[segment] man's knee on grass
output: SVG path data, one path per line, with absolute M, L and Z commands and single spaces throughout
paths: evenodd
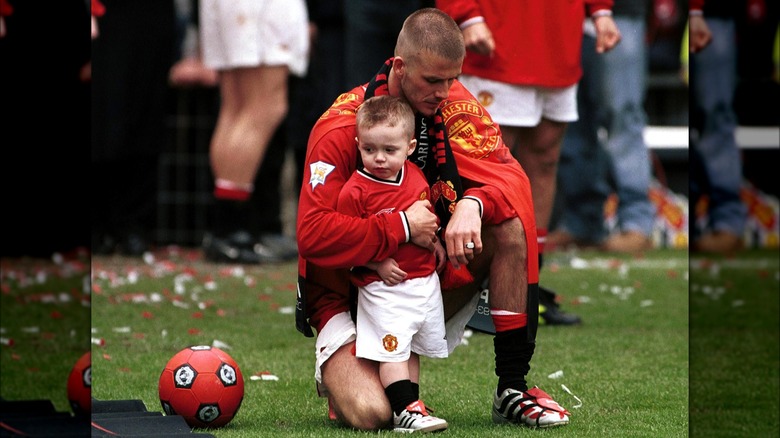
M 328 359 L 322 367 L 322 379 L 332 406 L 338 419 L 346 425 L 359 430 L 376 430 L 389 427 L 393 414 L 379 379 L 377 362 L 356 358 L 352 350 L 354 342 L 342 347 Z

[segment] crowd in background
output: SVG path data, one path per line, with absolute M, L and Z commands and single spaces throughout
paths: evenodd
M 176 132 L 171 120 L 189 116 L 175 111 L 175 100 L 195 89 L 210 90 L 220 103 L 220 74 L 202 63 L 202 4 L 196 0 L 122 2 L 111 0 L 93 1 L 91 15 L 83 0 L 51 4 L 86 24 L 92 14 L 91 57 L 85 40 L 50 39 L 66 49 L 47 48 L 47 52 L 79 53 L 57 64 L 64 72 L 49 70 L 40 92 L 16 100 L 27 105 L 43 102 L 51 109 L 67 114 L 67 100 L 73 108 L 83 104 L 85 86 L 91 86 L 91 164 L 89 204 L 77 208 L 91 219 L 91 246 L 96 253 L 138 255 L 158 245 L 194 243 L 180 239 L 166 239 L 159 234 L 160 157 L 168 151 Z M 308 42 L 306 68 L 289 72 L 285 101 L 285 108 L 258 164 L 248 202 L 249 208 L 241 211 L 251 225 L 235 225 L 249 233 L 247 250 L 256 252 L 259 244 L 266 257 L 248 257 L 249 262 L 290 260 L 295 258 L 295 242 L 283 218 L 284 195 L 280 193 L 285 160 L 293 160 L 295 193 L 300 183 L 300 166 L 311 126 L 322 111 L 336 98 L 338 92 L 365 81 L 391 52 L 401 22 L 410 10 L 435 5 L 433 1 L 402 1 L 389 8 L 385 2 L 309 0 L 300 14 L 308 23 L 304 37 Z M 636 155 L 643 145 L 638 138 L 642 127 L 652 123 L 657 114 L 644 112 L 643 103 L 659 90 L 653 88 L 653 78 L 675 77 L 689 62 L 680 56 L 687 20 L 687 2 L 669 0 L 615 1 L 616 16 L 626 38 L 621 42 L 624 56 L 644 57 L 645 73 L 635 75 L 646 80 L 631 86 L 635 93 L 630 109 L 612 109 L 622 120 L 587 106 L 600 98 L 626 85 L 602 80 L 598 96 L 585 81 L 580 84 L 580 121 L 569 129 L 562 147 L 566 164 L 581 124 L 590 123 L 590 153 L 599 172 L 595 200 L 591 203 L 588 235 L 564 236 L 564 244 L 601 244 L 604 249 L 622 249 L 610 244 L 602 223 L 603 199 L 625 187 L 623 175 L 642 176 L 644 188 L 652 170 L 650 163 L 637 172 L 619 166 L 620 130 L 634 132 Z M 777 120 L 776 108 L 768 104 L 778 95 L 773 44 L 777 34 L 778 6 L 763 0 L 724 1 L 707 0 L 703 14 L 719 29 L 710 56 L 728 56 L 716 64 L 732 66 L 725 86 L 709 86 L 701 92 L 696 78 L 711 69 L 696 66 L 705 59 L 691 56 L 690 102 L 682 73 L 672 99 L 691 107 L 690 120 L 679 119 L 679 125 L 691 125 L 692 178 L 707 175 L 707 159 L 713 152 L 696 152 L 708 145 L 707 134 L 714 127 L 733 140 L 733 128 L 740 124 L 770 125 Z M 31 28 L 48 25 L 21 1 L 3 0 L 0 4 L 3 52 L 34 61 L 14 50 L 20 40 L 39 42 L 43 37 L 29 34 Z M 740 201 L 734 186 L 742 181 L 742 152 L 735 143 L 726 162 L 733 173 L 730 190 L 720 190 L 711 178 L 692 181 L 692 204 L 704 195 L 711 208 L 722 198 Z M 645 196 L 641 197 L 643 225 L 626 225 L 623 229 L 642 230 L 638 245 L 623 245 L 629 250 L 648 248 L 647 214 L 652 208 Z M 705 243 L 702 249 L 739 249 L 742 223 L 731 224 L 727 243 Z M 73 91 L 63 99 L 46 99 L 44 86 L 59 87 L 65 78 L 74 79 L 59 88 Z M 34 209 L 36 215 L 46 215 L 62 201 L 62 196 L 52 195 Z M 58 131 L 64 136 L 77 128 L 72 122 L 34 131 L 47 137 Z M 719 102 L 707 103 L 698 97 L 712 97 L 713 88 L 727 93 Z M 577 207 L 587 205 L 568 200 L 558 224 Z M 597 70 L 590 70 L 587 53 L 583 52 L 584 78 L 590 80 Z M 216 214 L 208 213 L 204 235 L 214 232 Z M 9 71 L 8 82 L 36 68 L 33 62 L 29 69 Z M 622 15 L 626 5 L 641 4 L 645 10 Z M 713 222 L 705 232 L 723 233 L 726 227 Z M 212 128 L 216 130 L 220 107 L 213 105 Z M 737 202 L 732 214 L 744 217 L 744 207 Z M 599 139 L 597 126 L 605 127 L 609 137 Z M 52 183 L 53 190 L 79 189 Z M 26 151 L 17 161 L 29 161 L 33 158 Z M 709 106 L 714 104 L 716 113 L 707 121 Z M 55 166 L 41 170 L 61 174 Z M 221 215 L 235 221 L 236 212 Z M 214 261 L 231 261 L 215 254 Z M 745 103 L 756 95 L 758 104 Z M 622 207 L 618 207 L 618 220 L 622 221 Z M 55 163 L 61 150 L 51 155 Z M 192 153 L 210 154 L 204 149 Z M 60 20 L 49 27 L 56 30 Z M 568 174 L 562 169 L 559 180 Z

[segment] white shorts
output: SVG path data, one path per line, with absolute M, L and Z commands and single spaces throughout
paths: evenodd
M 315 378 L 319 389 L 322 382 L 321 367 L 338 349 L 356 339 L 356 326 L 352 320 L 349 312 L 343 312 L 332 317 L 317 335 L 315 346 Z M 479 302 L 480 294 L 476 292 L 472 300 L 445 323 L 448 354 L 452 353 L 457 346 L 462 343 L 466 325 L 474 313 Z M 325 394 L 326 388 L 322 388 L 321 395 Z
M 428 276 L 406 280 L 394 286 L 390 286 L 381 281 L 376 281 L 360 288 L 358 294 L 356 356 L 380 362 L 401 362 L 409 359 L 411 351 L 423 356 L 438 358 L 447 357 L 447 343 L 445 336 L 444 311 L 438 274 L 434 273 Z
M 532 127 L 538 125 L 543 117 L 550 120 L 560 122 L 573 122 L 578 120 L 577 103 L 577 84 L 561 88 L 556 88 L 533 86 L 524 86 L 509 84 L 464 74 L 458 80 L 471 92 L 486 109 L 494 121 L 500 125 L 515 127 Z
M 309 38 L 308 23 L 308 15 L 305 2 L 301 0 L 201 0 L 199 12 L 201 54 L 205 65 L 216 70 L 246 67 L 286 65 L 292 74 L 299 76 L 305 75 L 308 65 Z

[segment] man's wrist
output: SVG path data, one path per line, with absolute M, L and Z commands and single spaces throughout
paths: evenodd
M 405 237 L 404 243 L 406 243 L 410 242 L 412 238 L 412 233 L 411 228 L 405 211 L 401 211 L 400 216 L 405 234 L 406 239 Z
M 610 17 L 613 15 L 611 10 L 607 9 L 602 9 L 592 13 L 591 16 L 592 19 L 595 20 L 600 17 L 604 17 L 606 16 Z
M 478 198 L 474 196 L 464 196 L 458 203 L 462 202 L 467 200 L 476 202 L 478 206 L 479 210 L 479 217 L 482 218 L 483 212 L 483 206 L 482 201 Z
M 468 19 L 459 24 L 459 27 L 462 31 L 471 26 L 475 24 L 482 23 L 486 22 L 483 16 L 477 16 Z

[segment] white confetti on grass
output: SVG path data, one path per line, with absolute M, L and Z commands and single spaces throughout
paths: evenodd
M 232 347 L 228 344 L 222 341 L 215 339 L 212 343 L 212 347 L 222 349 L 231 349 Z
M 278 381 L 279 377 L 275 375 L 268 373 L 262 373 L 262 374 L 250 376 L 250 380 L 255 381 Z
M 587 260 L 577 257 L 573 257 L 570 263 L 570 266 L 574 269 L 587 269 L 591 267 L 589 262 Z
M 144 252 L 142 257 L 145 264 L 148 265 L 152 265 L 155 263 L 155 259 L 154 255 L 150 252 L 146 251 L 148 252 Z
M 57 265 L 62 265 L 64 258 L 62 254 L 57 252 L 56 252 L 52 254 L 52 261 Z
M 563 370 L 558 370 L 548 375 L 547 377 L 551 379 L 558 379 L 563 377 L 564 375 L 564 374 Z
M 174 306 L 185 309 L 189 309 L 190 308 L 190 304 L 179 300 L 173 300 L 172 303 Z
M 577 400 L 578 404 L 574 405 L 573 408 L 576 409 L 580 408 L 583 404 L 580 398 L 573 394 L 566 385 L 562 384 L 561 385 L 562 389 Z

